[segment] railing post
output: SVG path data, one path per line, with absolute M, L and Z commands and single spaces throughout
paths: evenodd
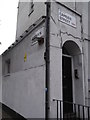
M 58 120 L 58 99 L 57 101 L 57 120 Z
M 62 119 L 62 113 L 61 104 L 61 100 L 60 102 L 60 120 Z
M 83 110 L 83 120 L 84 120 L 84 106 L 82 106 Z
M 78 119 L 80 119 L 80 105 L 78 105 Z
M 74 104 L 74 106 L 75 118 L 76 120 L 76 104 Z
M 81 120 L 82 117 L 82 120 L 86 120 L 84 119 L 87 118 L 87 120 L 90 120 L 90 112 L 89 114 L 90 110 L 90 106 L 81 105 L 79 104 L 73 103 L 66 101 L 59 100 L 53 99 L 53 101 L 55 101 L 57 106 L 55 107 L 57 107 L 56 112 L 57 116 L 57 120 L 60 120 L 58 119 L 62 120 L 63 117 L 63 120 L 66 120 L 64 119 L 68 120 L 73 118 L 74 120 L 78 120 L 76 119 Z M 73 114 L 71 110 L 71 112 L 67 111 L 67 114 L 65 114 L 65 117 L 63 112 L 62 109 L 62 103 L 65 103 L 71 105 L 73 104 Z M 85 115 L 86 109 L 87 111 L 87 115 Z M 65 108 L 67 106 L 66 104 Z M 63 115 L 61 114 L 63 113 Z M 60 108 L 59 109 L 59 107 L 60 107 Z M 74 116 L 73 117 L 73 115 L 74 115 Z
M 88 108 L 88 120 L 90 120 L 90 119 L 89 116 L 90 118 L 89 113 L 89 106 Z

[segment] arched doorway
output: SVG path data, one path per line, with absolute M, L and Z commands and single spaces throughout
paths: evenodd
M 75 42 L 71 41 L 66 41 L 63 46 L 62 51 L 62 81 L 63 85 L 62 83 L 63 88 L 62 86 L 63 90 L 62 88 L 63 94 L 63 101 L 70 102 L 82 103 L 81 99 L 83 99 L 83 89 L 82 74 L 82 58 L 81 51 L 79 47 Z M 69 104 L 65 103 L 63 105 L 63 110 L 64 114 L 71 113 L 73 112 L 73 106 Z M 77 93 L 78 91 L 79 93 L 79 94 Z

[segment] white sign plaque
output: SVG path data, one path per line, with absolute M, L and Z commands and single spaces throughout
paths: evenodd
M 59 19 L 60 21 L 65 23 L 73 27 L 76 27 L 76 18 L 73 16 L 67 13 L 63 12 L 59 9 Z

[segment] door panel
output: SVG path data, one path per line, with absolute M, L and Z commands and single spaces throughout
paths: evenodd
M 72 68 L 71 63 L 71 58 L 69 57 L 63 56 L 62 61 L 63 74 L 62 72 L 63 76 L 63 101 L 73 102 L 72 95 L 72 71 L 71 66 Z M 64 103 L 63 106 L 63 110 L 64 114 L 71 112 L 72 112 L 73 108 L 71 104 Z

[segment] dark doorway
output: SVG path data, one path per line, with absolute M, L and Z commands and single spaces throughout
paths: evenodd
M 72 91 L 72 71 L 71 67 L 72 69 L 71 61 L 71 57 L 63 56 L 62 59 L 62 69 L 63 73 L 62 71 L 63 79 L 63 101 L 72 102 L 73 102 Z M 74 112 L 73 111 L 73 106 L 71 104 L 67 103 L 64 102 L 63 105 L 63 113 L 65 114 Z

